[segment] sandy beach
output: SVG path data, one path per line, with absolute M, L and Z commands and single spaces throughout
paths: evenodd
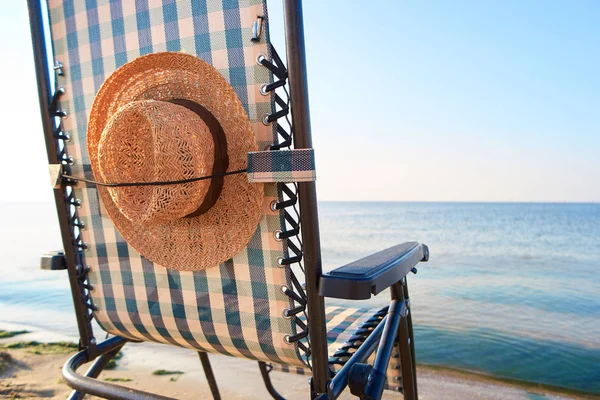
M 111 380 L 120 385 L 159 393 L 181 399 L 210 398 L 210 392 L 196 353 L 188 350 L 156 344 L 144 343 L 126 345 L 114 368 L 103 372 L 99 379 Z M 70 391 L 61 376 L 61 367 L 74 349 L 67 346 L 34 346 L 25 344 L 34 341 L 41 343 L 64 341 L 72 343 L 74 339 L 55 334 L 27 329 L 31 332 L 0 339 L 0 358 L 4 366 L 0 371 L 0 398 L 41 398 L 64 399 Z M 506 382 L 480 375 L 421 365 L 418 370 L 420 399 L 587 399 L 596 397 L 563 393 L 545 388 Z M 209 355 L 223 399 L 264 399 L 270 397 L 264 388 L 256 362 L 215 355 Z M 275 386 L 287 399 L 305 399 L 307 395 L 307 377 L 275 372 L 270 374 Z M 397 393 L 386 392 L 384 399 L 400 398 Z M 24 330 L 21 326 L 3 327 L 5 331 Z M 351 393 L 344 393 L 341 398 L 352 399 Z M 15 343 L 22 343 L 21 348 L 13 347 Z

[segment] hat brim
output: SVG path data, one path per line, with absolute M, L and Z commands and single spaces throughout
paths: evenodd
M 144 100 L 170 101 L 177 99 L 191 100 L 201 105 L 213 114 L 223 129 L 227 143 L 230 170 L 246 169 L 248 152 L 257 151 L 257 144 L 250 122 L 242 104 L 232 87 L 214 67 L 197 57 L 182 53 L 166 52 L 146 55 L 124 65 L 118 69 L 104 82 L 94 101 L 88 122 L 87 141 L 90 163 L 95 176 L 99 171 L 98 146 L 104 128 L 111 117 L 123 106 L 133 101 Z M 261 217 L 264 189 L 262 184 L 249 183 L 245 173 L 225 176 L 220 196 L 211 208 L 199 216 L 183 218 L 162 224 L 143 225 L 129 219 L 120 212 L 107 189 L 99 186 L 98 192 L 107 213 L 122 236 L 133 248 L 150 261 L 165 267 L 180 270 L 200 270 L 217 266 L 235 255 L 245 247 L 255 232 Z

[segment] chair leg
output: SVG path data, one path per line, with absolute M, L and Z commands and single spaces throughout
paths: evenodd
M 285 400 L 285 398 L 280 395 L 275 389 L 272 384 L 269 374 L 272 367 L 269 366 L 264 362 L 259 361 L 258 363 L 261 374 L 267 390 L 272 397 L 276 400 Z
M 401 296 L 407 304 L 406 315 L 402 316 L 400 323 L 398 335 L 398 343 L 400 354 L 404 400 L 418 400 L 414 343 L 411 315 L 406 284 L 406 280 L 403 280 L 400 292 L 396 294 Z
M 405 300 L 407 304 L 408 315 L 407 317 L 408 331 L 408 335 L 410 342 L 410 352 L 412 359 L 413 374 L 414 384 L 414 388 L 415 398 L 418 399 L 418 392 L 417 377 L 415 353 L 414 340 L 414 336 L 412 318 L 412 313 L 410 309 L 410 301 L 409 297 L 408 292 L 407 282 L 405 282 L 404 289 Z
M 403 317 L 400 323 L 399 331 L 399 341 L 403 388 L 404 400 L 417 400 L 416 377 L 414 372 L 413 359 L 411 352 L 409 329 L 407 317 Z
M 214 376 L 210 361 L 206 352 L 199 351 L 198 354 L 204 371 L 211 391 L 214 400 L 222 400 L 219 392 L 218 385 Z

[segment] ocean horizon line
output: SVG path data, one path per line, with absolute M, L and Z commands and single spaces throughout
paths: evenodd
M 596 205 L 600 204 L 600 201 L 566 201 L 562 202 L 554 201 L 518 201 L 502 200 L 498 201 L 464 200 L 319 200 L 319 203 L 410 203 L 429 204 L 427 203 L 436 204 L 541 204 L 557 204 L 559 205 L 563 204 L 584 205 Z

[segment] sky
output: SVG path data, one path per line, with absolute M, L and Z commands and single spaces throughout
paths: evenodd
M 304 14 L 313 140 L 317 160 L 317 189 L 320 200 L 403 201 L 445 201 L 600 202 L 600 2 L 594 0 L 534 1 L 530 0 L 434 1 L 375 1 L 369 2 L 304 0 Z M 3 113 L 4 154 L 0 159 L 1 201 L 28 201 L 48 201 L 52 199 L 40 120 L 26 6 L 21 2 L 7 2 L 0 17 L 0 73 L 3 90 L 0 103 Z M 282 54 L 284 43 L 281 0 L 269 0 L 272 40 Z

